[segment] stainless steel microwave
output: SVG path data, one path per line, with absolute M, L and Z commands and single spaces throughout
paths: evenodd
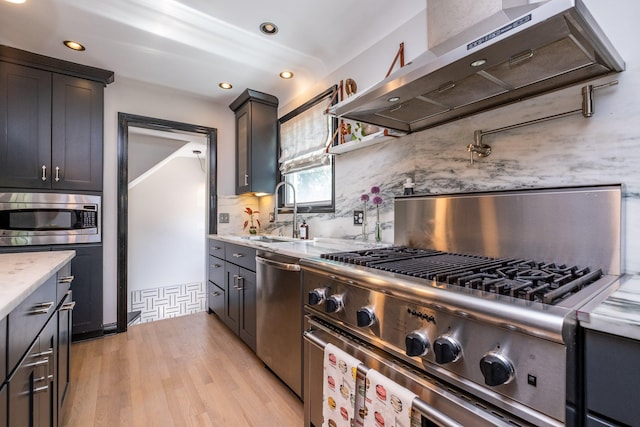
M 0 193 L 0 246 L 21 246 L 84 243 L 101 242 L 101 196 L 77 194 L 43 193 Z

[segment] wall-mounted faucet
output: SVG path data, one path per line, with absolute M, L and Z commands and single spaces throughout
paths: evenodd
M 299 231 L 297 223 L 297 206 L 295 190 L 294 186 L 290 182 L 282 181 L 276 185 L 274 192 L 275 192 L 275 197 L 274 218 L 277 222 L 279 209 L 278 190 L 284 185 L 288 185 L 291 189 L 293 197 L 293 235 L 292 233 L 293 238 L 299 238 Z

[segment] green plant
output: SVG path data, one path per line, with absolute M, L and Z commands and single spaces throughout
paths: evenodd
M 360 122 L 356 122 L 351 133 L 352 138 L 352 142 L 354 140 L 361 141 L 362 137 L 366 136 L 365 135 L 365 132 L 364 127 Z

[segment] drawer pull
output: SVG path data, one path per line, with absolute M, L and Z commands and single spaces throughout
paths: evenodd
M 50 348 L 49 349 L 43 352 L 37 353 L 32 355 L 32 357 L 36 358 L 39 357 L 47 357 L 53 354 L 53 350 L 54 349 Z
M 216 291 L 215 291 L 211 293 L 213 294 L 212 295 L 215 297 L 217 297 L 221 295 L 222 294 Z
M 238 258 L 244 257 L 244 254 L 240 253 L 233 253 L 232 256 Z
M 76 304 L 76 301 L 70 301 L 72 302 L 65 303 L 60 307 L 60 311 L 70 311 L 74 309 Z
M 44 314 L 48 314 L 51 309 L 55 304 L 55 302 L 51 301 L 53 302 L 41 303 L 36 305 L 34 309 L 28 314 L 37 315 Z
M 63 276 L 59 278 L 58 283 L 62 284 L 66 283 L 70 283 L 74 280 L 74 276 L 72 275 L 68 276 Z
M 46 381 L 53 381 L 54 376 L 51 374 L 52 375 L 45 376 L 38 378 L 34 379 L 33 381 L 34 383 Z
M 34 388 L 33 391 L 34 394 L 45 392 L 46 392 L 49 390 L 49 386 L 48 385 L 44 385 L 46 386 L 38 387 Z
M 223 266 L 219 264 L 218 264 L 212 264 L 211 267 L 214 268 L 219 268 Z
M 28 364 L 23 365 L 26 367 L 35 367 L 44 366 L 48 365 L 49 361 L 49 358 L 45 358 Z
M 213 250 L 217 250 L 215 251 L 220 250 L 223 248 L 220 247 L 214 246 L 210 248 Z

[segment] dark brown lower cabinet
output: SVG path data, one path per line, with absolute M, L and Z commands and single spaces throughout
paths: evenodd
M 7 385 L 2 385 L 0 388 L 0 427 L 7 427 L 7 420 L 8 400 L 7 402 L 8 396 L 8 389 Z
M 9 401 L 8 414 L 8 427 L 46 427 L 57 426 L 57 396 L 55 382 L 55 375 L 57 344 L 57 314 L 54 314 L 34 343 L 22 361 L 17 367 L 9 379 L 8 384 L 8 397 Z
M 225 262 L 225 273 L 226 275 L 224 295 L 225 299 L 224 304 L 224 312 L 221 318 L 226 325 L 240 336 L 240 337 L 255 353 L 256 349 L 256 273 L 252 271 L 227 262 Z

